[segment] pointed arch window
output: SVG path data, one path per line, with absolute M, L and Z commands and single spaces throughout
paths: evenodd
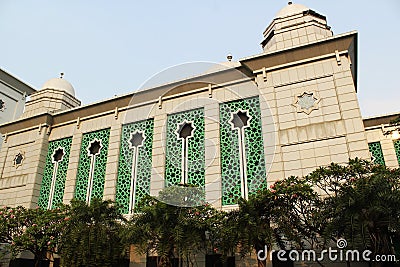
M 129 214 L 133 214 L 134 209 L 135 205 L 136 190 L 137 186 L 137 167 L 139 155 L 139 148 L 143 146 L 144 144 L 145 138 L 146 138 L 144 133 L 145 132 L 136 130 L 135 132 L 131 133 L 130 137 L 128 141 L 129 148 L 133 151 L 132 159 L 130 192 L 129 203 Z
M 59 148 L 55 149 L 52 155 L 53 171 L 51 181 L 49 196 L 47 207 L 47 209 L 51 209 L 52 208 L 55 191 L 56 184 L 57 180 L 57 176 L 59 163 L 64 159 L 65 151 L 63 147 L 57 147 Z
M 246 157 L 245 136 L 245 129 L 249 127 L 251 118 L 249 114 L 248 110 L 239 110 L 231 113 L 231 118 L 229 122 L 231 124 L 232 130 L 236 130 L 238 134 L 239 157 L 240 165 L 241 190 L 241 195 L 243 199 L 248 199 L 248 193 L 247 170 L 247 161 Z
M 87 149 L 88 156 L 90 157 L 90 167 L 86 196 L 86 201 L 90 206 L 90 203 L 93 187 L 96 158 L 100 153 L 102 146 L 101 140 L 97 139 L 94 139 L 93 141 L 89 143 L 89 145 Z
M 182 169 L 181 174 L 182 176 L 180 184 L 188 184 L 188 157 L 189 159 L 188 152 L 188 140 L 194 136 L 195 127 L 193 122 L 184 120 L 181 124 L 178 124 L 177 127 L 176 133 L 178 140 L 182 140 L 182 152 L 181 156 L 182 162 Z

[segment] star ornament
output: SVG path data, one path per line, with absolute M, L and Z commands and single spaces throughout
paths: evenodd
M 178 139 L 187 139 L 193 137 L 194 131 L 196 127 L 192 124 L 194 123 L 192 122 L 185 121 L 183 122 L 177 126 L 176 134 L 177 134 Z
M 249 115 L 247 110 L 239 110 L 235 113 L 231 113 L 231 118 L 229 122 L 231 125 L 233 130 L 234 129 L 241 129 L 250 126 L 250 124 L 251 116 Z
M 54 152 L 52 156 L 52 159 L 53 163 L 60 162 L 63 160 L 63 157 L 65 153 L 64 154 L 64 149 L 62 147 L 58 147 Z
M 19 152 L 14 158 L 13 162 L 15 167 L 16 168 L 17 168 L 22 165 L 25 158 L 25 156 L 23 152 Z
M 102 147 L 101 141 L 97 139 L 94 139 L 90 144 L 87 150 L 89 156 L 95 156 L 99 154 Z
M 136 131 L 132 133 L 131 133 L 130 137 L 128 141 L 129 147 L 131 149 L 140 147 L 144 145 L 145 136 L 143 132 L 141 131 Z
M 301 94 L 296 96 L 294 101 L 293 106 L 295 106 L 297 110 L 297 112 L 303 112 L 309 115 L 313 110 L 317 110 L 318 108 L 318 104 L 320 100 L 316 95 L 314 92 L 304 92 Z

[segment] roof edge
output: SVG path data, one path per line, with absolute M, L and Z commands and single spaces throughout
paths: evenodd
M 33 93 L 37 91 L 34 87 L 23 81 L 19 78 L 14 75 L 13 75 L 1 68 L 0 69 L 0 80 L 1 80 L 8 85 L 13 88 L 19 91 L 25 92 L 27 95 L 31 95 Z

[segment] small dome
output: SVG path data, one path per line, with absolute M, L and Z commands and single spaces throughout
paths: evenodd
M 309 8 L 301 4 L 294 4 L 291 2 L 289 2 L 288 5 L 281 9 L 275 16 L 275 18 L 281 18 L 304 12 L 305 11 L 309 10 Z
M 54 89 L 64 91 L 68 93 L 73 96 L 75 96 L 75 91 L 72 85 L 66 80 L 62 78 L 52 78 L 44 83 L 41 89 L 41 90 L 46 89 Z

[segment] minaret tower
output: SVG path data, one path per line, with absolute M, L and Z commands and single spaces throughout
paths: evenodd
M 316 41 L 333 35 L 330 26 L 328 26 L 326 17 L 314 11 L 303 5 L 290 2 L 287 3 L 289 4 L 278 12 L 273 20 L 263 33 L 264 38 L 261 44 L 264 52 L 270 52 L 302 45 Z

